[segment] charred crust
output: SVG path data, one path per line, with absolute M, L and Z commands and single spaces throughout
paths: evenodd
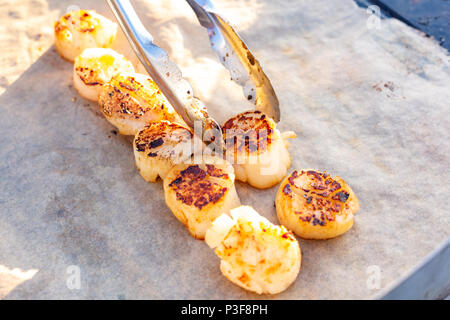
M 288 179 L 289 183 L 293 185 L 295 185 L 295 180 L 298 176 L 298 170 L 297 172 L 296 170 L 292 172 Z
M 291 187 L 289 183 L 288 183 L 284 186 L 283 191 L 283 193 L 286 195 L 288 195 L 292 192 Z
M 344 208 L 343 204 L 348 200 L 350 193 L 345 190 L 345 186 L 329 176 L 329 174 L 311 170 L 298 172 L 294 171 L 288 178 L 290 188 L 301 196 L 298 200 L 303 202 L 304 211 L 295 211 L 301 221 L 310 223 L 314 226 L 324 226 L 331 221 L 335 221 L 336 214 L 340 214 Z M 282 191 L 285 193 L 286 185 Z
M 227 179 L 229 178 L 228 174 L 225 173 L 220 169 L 214 166 L 215 165 L 206 164 L 207 170 L 207 172 L 210 176 L 215 177 Z
M 305 200 L 306 198 L 306 203 L 309 203 L 307 204 L 311 203 L 312 199 L 312 197 L 311 196 L 307 196 L 307 194 L 304 194 Z
M 139 152 L 144 152 L 146 149 L 146 144 L 136 144 L 136 150 Z
M 159 138 L 155 140 L 154 140 L 149 143 L 149 148 L 152 149 L 162 145 L 164 142 L 163 138 Z
M 299 219 L 305 222 L 310 222 L 312 218 L 312 215 L 301 213 L 303 212 L 296 211 L 295 213 L 299 215 Z
M 349 197 L 349 193 L 345 191 L 341 191 L 337 193 L 335 193 L 337 194 L 333 196 L 332 199 L 341 201 L 341 202 L 345 203 Z
M 179 185 L 183 180 L 182 177 L 179 177 L 177 178 L 170 183 L 169 186 L 171 186 L 171 187 L 175 185 Z
M 166 120 L 173 121 L 175 116 L 166 105 L 166 101 L 164 97 L 160 92 L 156 84 L 150 78 L 146 87 L 133 76 L 123 76 L 119 75 L 112 78 L 105 88 L 103 93 L 100 98 L 100 103 L 104 113 L 110 116 L 114 113 L 119 117 L 124 118 L 132 117 L 138 120 L 147 113 L 156 111 L 160 120 Z
M 209 181 L 209 177 L 213 176 L 217 178 L 217 175 L 211 175 L 210 172 L 216 174 L 223 171 L 217 168 L 204 170 L 198 165 L 192 165 L 179 172 L 179 175 L 168 185 L 175 191 L 177 200 L 178 200 L 189 206 L 193 205 L 200 210 L 207 205 L 211 203 L 217 203 L 224 196 L 228 189 L 228 188 L 222 186 L 217 183 Z M 229 177 L 225 174 L 222 174 L 219 176 L 225 179 Z
M 226 121 L 222 127 L 223 134 L 226 148 L 235 152 L 258 153 L 266 151 L 270 146 L 272 142 L 274 129 L 274 123 L 266 115 L 259 111 L 249 111 L 240 114 Z
M 326 221 L 321 219 L 315 218 L 313 218 L 312 223 L 313 226 L 317 225 L 324 226 L 326 225 Z
M 76 67 L 75 70 L 78 76 L 84 84 L 88 86 L 100 85 L 104 84 L 97 81 L 93 79 L 96 79 L 96 74 L 93 69 L 92 69 L 85 67 Z
M 119 81 L 118 86 L 119 86 L 124 89 L 135 92 L 139 90 L 144 85 L 139 84 L 135 79 L 134 77 L 128 77 L 127 80 L 133 85 L 129 85 L 121 81 Z
M 194 166 L 190 166 L 186 169 L 180 172 L 181 176 L 184 177 L 188 177 L 194 179 L 204 179 L 206 176 L 206 172 L 203 170 L 197 165 L 192 165 Z
M 161 146 L 166 143 L 170 145 L 174 143 L 183 143 L 187 142 L 191 140 L 193 136 L 192 132 L 188 129 L 180 125 L 166 121 L 160 121 L 151 124 L 141 131 L 139 133 L 135 141 L 136 151 L 141 152 L 149 152 L 153 154 L 158 153 L 159 149 L 153 150 Z

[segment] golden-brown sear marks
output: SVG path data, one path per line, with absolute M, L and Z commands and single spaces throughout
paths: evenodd
M 273 239 L 279 239 L 279 236 L 284 240 L 280 243 L 284 249 L 288 248 L 292 242 L 297 241 L 293 233 L 285 228 L 284 226 L 276 227 L 260 222 L 259 227 L 255 229 L 254 225 L 249 221 L 238 220 L 226 237 L 225 239 L 231 238 L 236 239 L 236 245 L 229 247 L 223 244 L 216 249 L 218 256 L 225 259 L 236 253 L 240 252 L 238 248 L 249 246 L 249 247 L 256 246 L 256 250 L 264 250 L 257 248 L 262 244 L 273 241 Z M 263 232 L 255 234 L 255 231 L 259 229 Z M 241 265 L 246 264 L 242 261 L 239 261 Z M 270 261 L 266 262 L 270 264 Z
M 193 138 L 193 133 L 188 129 L 178 124 L 163 120 L 163 121 L 153 123 L 145 128 L 144 130 L 140 131 L 135 141 L 136 149 L 139 152 L 150 152 L 148 156 L 156 156 L 157 154 L 157 148 L 164 145 L 165 141 L 171 140 L 172 142 L 179 143 L 187 142 Z M 150 153 L 154 154 L 155 155 L 150 155 Z
M 228 179 L 230 179 L 229 178 L 228 174 L 224 173 L 221 169 L 219 169 L 213 165 L 209 164 L 206 164 L 207 170 L 207 172 L 210 176 L 219 178 Z
M 181 171 L 177 176 L 169 185 L 176 193 L 177 200 L 181 201 L 187 205 L 193 205 L 201 210 L 204 207 L 210 203 L 217 203 L 229 189 L 209 180 L 210 175 L 209 170 L 205 171 L 198 165 L 192 165 Z M 222 170 L 217 168 L 212 171 L 216 174 L 222 174 Z M 226 174 L 226 178 L 222 175 L 225 180 L 229 177 Z
M 222 127 L 223 135 L 225 141 L 225 145 L 228 150 L 234 150 L 235 153 L 260 153 L 265 151 L 268 149 L 272 142 L 275 125 L 273 121 L 260 111 L 249 111 L 240 114 L 226 121 Z
M 102 110 L 107 116 L 112 116 L 113 112 L 123 116 L 120 117 L 124 119 L 124 115 L 133 115 L 137 120 L 150 108 L 143 109 L 138 102 L 131 97 L 129 93 L 123 92 L 118 88 L 108 83 L 109 84 L 105 84 L 108 90 L 107 94 L 109 98 L 107 99 L 102 97 L 99 101 Z
M 308 171 L 295 171 L 289 176 L 288 181 L 283 190 L 286 195 L 292 198 L 291 192 L 295 192 L 302 203 L 303 210 L 294 212 L 299 216 L 299 219 L 305 222 L 309 222 L 314 225 L 325 226 L 328 221 L 334 221 L 336 214 L 340 214 L 343 210 L 349 208 L 347 201 L 350 194 L 340 183 L 332 178 L 326 173 L 310 170 Z
M 55 33 L 59 33 L 65 30 L 69 29 L 69 25 L 80 32 L 85 33 L 89 33 L 94 32 L 96 28 L 100 22 L 95 18 L 88 12 L 84 10 L 80 10 L 82 11 L 78 11 L 65 14 L 62 18 L 55 23 Z
M 168 111 L 167 102 L 157 86 L 151 79 L 148 79 L 148 88 L 131 76 L 124 77 L 120 75 L 112 78 L 110 82 L 104 85 L 104 91 L 106 91 L 106 95 L 102 94 L 99 101 L 100 106 L 102 110 L 106 115 L 111 116 L 114 112 L 119 118 L 132 117 L 139 119 L 148 112 L 154 110 L 161 110 L 165 112 L 158 112 L 162 120 L 174 120 L 175 115 Z
M 98 85 L 102 85 L 103 83 L 98 82 L 97 74 L 94 69 L 89 68 L 85 67 L 76 67 L 75 69 L 78 76 L 83 82 L 86 85 L 91 86 Z

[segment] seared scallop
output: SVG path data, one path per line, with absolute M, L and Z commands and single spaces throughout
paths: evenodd
M 295 281 L 299 272 L 301 264 L 301 252 L 298 242 L 291 232 L 282 226 L 276 226 L 260 215 L 250 206 L 241 206 L 230 211 L 231 216 L 224 214 L 218 217 L 212 224 L 211 228 L 207 230 L 205 241 L 212 248 L 216 248 L 215 252 L 221 259 L 220 269 L 224 276 L 237 285 L 248 290 L 261 294 L 275 294 L 283 291 Z
M 190 130 L 178 124 L 163 120 L 159 122 L 153 123 L 138 133 L 135 137 L 133 145 L 136 165 L 142 177 L 149 182 L 155 182 L 158 176 L 163 179 L 166 177 L 168 171 L 176 164 L 190 162 L 191 157 L 194 153 L 202 151 L 202 143 L 200 139 L 196 140 Z
M 308 239 L 326 239 L 338 236 L 346 232 L 352 227 L 354 214 L 359 208 L 359 203 L 357 197 L 349 186 L 339 177 L 332 178 L 326 173 L 319 172 L 314 170 L 293 171 L 281 184 L 276 196 L 276 210 L 280 223 L 285 226 L 299 236 Z
M 204 239 L 206 231 L 211 225 L 212 221 L 221 214 L 229 212 L 229 210 L 240 205 L 240 201 L 237 194 L 234 183 L 235 176 L 232 165 L 221 158 L 215 157 L 203 157 L 199 163 L 185 164 L 177 164 L 169 171 L 164 180 L 165 201 L 167 205 L 173 213 L 188 229 L 192 236 L 198 239 Z
M 102 111 L 109 122 L 116 126 L 121 134 L 128 135 L 135 135 L 150 123 L 162 120 L 167 120 L 173 122 L 183 123 L 180 117 L 166 99 L 152 79 L 147 75 L 136 73 L 130 73 L 128 74 L 119 74 L 115 76 L 108 82 L 104 84 L 99 99 L 99 104 Z
M 55 42 L 55 47 L 63 58 L 72 61 L 86 48 L 104 48 L 111 47 L 117 33 L 117 24 L 92 10 L 80 10 L 68 13 L 63 16 L 54 24 Z
M 131 62 L 127 60 L 124 56 L 111 49 L 97 48 L 87 48 L 80 55 L 76 57 L 74 65 L 73 79 L 75 87 L 81 96 L 92 101 L 97 101 L 102 90 L 102 86 L 114 76 L 123 73 L 130 73 L 134 72 L 134 68 Z
M 248 183 L 252 186 L 262 189 L 272 187 L 282 180 L 286 175 L 291 163 L 291 159 L 288 149 L 289 144 L 286 138 L 295 138 L 295 133 L 290 131 L 282 133 L 277 129 L 274 121 L 260 111 L 249 111 L 237 115 L 226 121 L 222 127 L 225 143 L 227 160 L 233 163 L 235 169 L 236 179 Z

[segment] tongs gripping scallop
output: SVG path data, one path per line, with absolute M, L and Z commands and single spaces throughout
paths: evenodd
M 131 4 L 129 0 L 106 0 L 111 8 L 127 38 L 131 46 L 141 62 L 167 99 L 184 120 L 189 127 L 194 128 L 194 124 L 197 120 L 201 122 L 203 131 L 209 131 L 210 137 L 215 137 L 210 140 L 214 143 L 216 148 L 222 148 L 223 140 L 220 127 L 216 121 L 210 117 L 204 108 L 199 107 L 199 103 L 194 97 L 193 90 L 188 81 L 183 78 L 180 70 L 176 64 L 170 60 L 167 53 L 162 49 L 153 43 L 153 38 L 150 33 L 146 30 Z

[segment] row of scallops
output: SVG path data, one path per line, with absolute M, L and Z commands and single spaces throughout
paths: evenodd
M 149 182 L 156 182 L 159 176 L 163 181 L 166 204 L 177 218 L 185 225 L 193 237 L 205 240 L 221 260 L 220 267 L 223 274 L 234 283 L 252 292 L 273 294 L 283 291 L 297 278 L 301 263 L 301 251 L 297 240 L 292 233 L 307 239 L 328 239 L 342 234 L 353 226 L 353 215 L 359 208 L 358 200 L 349 186 L 340 178 L 313 170 L 295 170 L 286 177 L 292 160 L 288 152 L 288 138 L 296 138 L 293 132 L 280 133 L 274 121 L 260 111 L 249 111 L 236 115 L 223 124 L 225 156 L 205 155 L 205 146 L 185 124 L 149 76 L 136 73 L 132 63 L 111 48 L 117 33 L 117 24 L 89 9 L 67 13 L 55 25 L 55 45 L 61 56 L 70 61 L 74 61 L 73 83 L 80 95 L 89 100 L 97 101 L 106 119 L 124 135 L 135 135 L 133 146 L 136 165 L 142 177 Z M 275 226 L 249 206 L 242 206 L 235 188 L 235 178 L 259 189 L 269 188 L 281 182 L 275 201 L 277 214 L 282 226 Z

